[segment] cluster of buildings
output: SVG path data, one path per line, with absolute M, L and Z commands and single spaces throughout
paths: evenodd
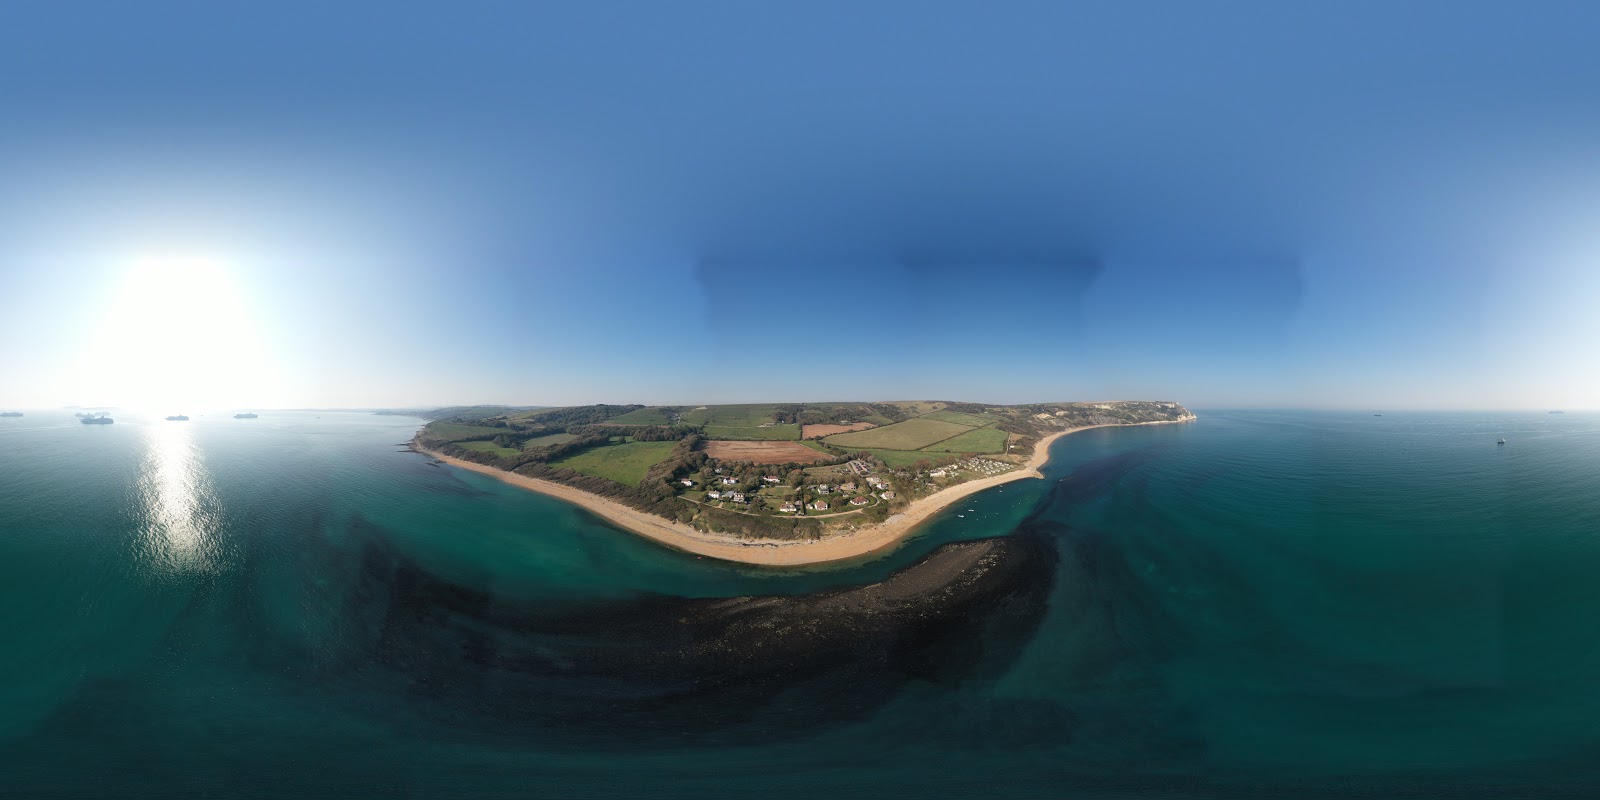
M 976 472 L 985 477 L 999 474 L 1018 468 L 1014 464 L 983 458 L 969 458 L 942 468 L 935 469 L 929 472 L 929 476 L 935 478 L 952 477 L 959 471 L 969 471 Z
M 897 497 L 888 480 L 873 473 L 874 465 L 868 461 L 853 460 L 843 465 L 845 482 L 837 484 L 815 484 L 795 487 L 793 491 L 800 496 L 791 496 L 775 508 L 778 514 L 797 514 L 805 511 L 824 512 L 840 509 L 841 505 L 864 508 L 880 501 L 892 501 Z M 704 496 L 707 501 L 740 504 L 760 504 L 765 501 L 777 503 L 777 499 L 751 489 L 739 490 L 750 485 L 752 476 L 746 475 L 743 481 L 718 466 L 701 479 L 681 478 L 676 482 L 684 488 L 694 488 L 702 481 L 707 484 Z M 763 488 L 775 487 L 781 496 L 784 479 L 781 475 L 761 474 L 757 484 Z

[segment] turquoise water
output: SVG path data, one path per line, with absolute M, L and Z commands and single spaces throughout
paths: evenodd
M 1088 431 L 1057 442 L 1046 480 L 1014 483 L 964 501 L 896 554 L 847 568 L 796 574 L 744 569 L 661 550 L 558 502 L 398 452 L 418 421 L 350 413 L 283 412 L 244 422 L 214 415 L 179 424 L 120 415 L 115 426 L 81 426 L 64 411 L 0 420 L 0 643 L 0 768 L 9 796 L 215 796 L 818 797 L 1593 796 L 1600 787 L 1600 689 L 1600 415 L 1204 412 L 1196 424 Z M 554 725 L 526 684 L 511 692 L 469 652 L 439 644 L 448 606 L 515 610 L 538 625 L 480 630 L 477 647 L 528 646 L 559 659 L 599 610 L 750 593 L 789 594 L 875 581 L 947 541 L 1009 534 L 1048 538 L 1060 555 L 1042 619 L 996 671 L 886 676 L 868 703 L 844 689 L 800 705 L 777 693 L 738 709 L 738 724 L 623 714 L 617 686 L 602 677 L 547 687 L 573 715 Z M 649 648 L 611 640 L 620 662 L 649 660 Z M 964 630 L 953 646 L 1000 653 L 991 640 Z

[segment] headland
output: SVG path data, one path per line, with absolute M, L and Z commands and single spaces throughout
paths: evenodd
M 1121 401 L 1000 406 L 942 402 L 668 407 L 600 406 L 505 411 L 485 406 L 431 422 L 419 431 L 411 447 L 442 462 L 570 502 L 628 531 L 679 551 L 752 565 L 790 567 L 848 561 L 894 548 L 940 511 L 973 494 L 1012 481 L 1040 477 L 1054 440 L 1090 428 L 1187 422 L 1196 417 L 1176 402 Z

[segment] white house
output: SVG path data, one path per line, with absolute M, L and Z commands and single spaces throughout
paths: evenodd
M 692 487 L 695 483 L 689 479 L 680 479 L 680 484 L 686 487 Z
M 724 477 L 720 479 L 723 485 L 737 485 L 738 481 L 732 477 Z
M 720 499 L 722 496 L 722 492 L 713 490 L 706 493 L 706 497 L 713 499 Z

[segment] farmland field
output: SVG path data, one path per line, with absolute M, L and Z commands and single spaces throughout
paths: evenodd
M 470 442 L 462 442 L 457 445 L 463 448 L 474 451 L 491 453 L 499 457 L 513 457 L 519 455 L 521 451 L 511 448 L 502 447 L 491 441 L 472 441 Z
M 693 407 L 683 407 L 680 413 L 685 423 L 696 425 L 707 425 L 723 427 L 754 427 L 773 421 L 775 406 L 771 404 L 750 404 L 748 405 L 724 405 Z
M 958 454 L 927 451 L 911 451 L 868 449 L 864 451 L 876 457 L 890 468 L 902 468 L 911 466 L 924 460 L 936 463 L 944 460 L 953 458 Z
M 928 419 L 932 419 L 966 425 L 970 427 L 979 427 L 991 424 L 1000 420 L 996 418 L 958 412 L 946 411 L 939 411 L 924 416 Z
M 668 456 L 678 442 L 672 441 L 657 442 L 636 442 L 603 446 L 591 448 L 550 463 L 552 467 L 569 469 L 586 474 L 602 477 L 631 486 L 636 486 L 643 478 L 651 466 Z
M 923 449 L 929 452 L 998 453 L 1004 450 L 1008 434 L 994 427 L 977 428 Z
M 574 434 L 562 433 L 555 433 L 531 438 L 525 441 L 523 445 L 524 449 L 529 449 L 559 444 L 563 444 L 574 440 L 578 437 Z
M 795 440 L 800 437 L 800 425 L 785 424 L 768 427 L 750 426 L 723 426 L 707 425 L 702 429 L 706 438 L 717 439 Z
M 509 433 L 508 429 L 446 422 L 431 422 L 424 429 L 428 436 L 446 441 L 453 441 L 486 435 L 490 436 Z
M 834 424 L 822 424 L 804 425 L 801 438 L 805 439 L 820 438 L 836 434 L 869 429 L 875 427 L 875 423 L 865 422 L 859 422 L 848 425 Z
M 648 407 L 632 411 L 609 420 L 602 424 L 615 425 L 655 425 L 664 426 L 672 424 L 660 407 Z
M 903 450 L 916 450 L 971 430 L 972 426 L 956 424 L 922 417 L 870 430 L 834 435 L 826 440 L 828 444 L 840 447 Z
M 705 442 L 704 451 L 709 457 L 726 461 L 748 461 L 761 464 L 810 463 L 830 457 L 798 442 L 780 441 L 727 441 L 719 440 Z

